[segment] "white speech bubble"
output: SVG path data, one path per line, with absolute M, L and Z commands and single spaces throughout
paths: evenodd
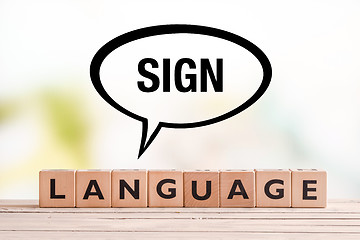
M 125 114 L 143 123 L 143 132 L 138 158 L 142 155 L 152 142 L 162 127 L 177 128 L 188 128 L 208 125 L 228 118 L 244 110 L 256 101 L 265 91 L 270 83 L 271 75 L 271 65 L 263 52 L 250 42 L 236 35 L 222 30 L 199 26 L 189 25 L 163 25 L 136 30 L 120 36 L 112 40 L 101 48 L 94 57 L 90 70 L 93 83 L 100 95 L 111 105 Z M 147 88 L 153 84 L 152 80 L 141 75 L 138 68 L 141 60 L 150 58 L 156 62 L 156 67 L 148 63 L 144 68 L 158 77 L 160 83 L 158 88 L 151 92 L 143 92 L 137 83 L 143 82 Z M 184 86 L 188 86 L 192 81 L 193 91 L 180 93 L 175 84 L 174 70 L 177 62 L 182 59 L 191 59 L 194 65 L 192 70 L 186 63 L 181 68 L 181 73 L 177 79 Z M 222 91 L 215 91 L 209 72 L 202 70 L 204 63 L 201 59 L 208 59 L 211 70 L 215 76 L 219 77 L 218 64 L 221 58 L 222 78 Z M 207 78 L 207 90 L 202 92 L 205 81 L 201 81 L 201 74 Z M 169 85 L 164 92 L 164 84 Z M 187 74 L 191 74 L 191 81 Z M 166 74 L 163 78 L 164 70 Z

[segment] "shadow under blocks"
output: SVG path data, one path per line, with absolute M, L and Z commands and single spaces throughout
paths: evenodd
M 219 208 L 251 208 L 255 207 L 270 208 L 322 208 L 327 206 L 327 174 L 325 170 L 311 169 L 266 169 L 244 170 L 195 170 L 191 171 L 169 170 L 116 169 L 112 170 L 78 170 L 50 169 L 39 171 L 39 206 L 51 208 L 111 208 L 176 207 Z

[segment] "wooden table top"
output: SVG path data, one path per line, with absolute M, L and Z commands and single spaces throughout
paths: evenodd
M 37 239 L 41 238 L 48 239 L 75 239 L 80 238 L 95 239 L 224 239 L 321 239 L 325 240 L 334 239 L 360 239 L 360 200 L 333 200 L 328 202 L 328 207 L 323 209 L 319 208 L 312 209 L 308 208 L 39 208 L 37 200 L 0 200 L 0 239 Z

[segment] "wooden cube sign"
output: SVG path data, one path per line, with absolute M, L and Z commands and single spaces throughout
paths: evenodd
M 183 175 L 182 171 L 170 170 L 152 170 L 148 172 L 148 207 L 183 207 Z
M 292 207 L 326 207 L 327 199 L 327 176 L 326 171 L 314 169 L 295 169 L 291 170 L 292 188 Z
M 112 203 L 112 207 L 147 207 L 147 174 L 146 170 L 133 170 L 112 170 L 111 182 L 112 196 L 111 195 Z
M 76 173 L 76 207 L 111 207 L 111 170 L 77 170 Z
M 39 172 L 39 206 L 42 207 L 58 207 L 56 208 L 65 207 L 71 208 L 75 207 L 75 170 L 56 170 L 43 170 Z
M 185 171 L 184 174 L 184 207 L 219 207 L 219 175 L 218 171 Z
M 220 172 L 220 207 L 255 207 L 255 174 L 253 170 L 225 170 Z
M 291 207 L 291 174 L 290 170 L 282 169 L 269 170 L 255 170 L 256 182 L 256 207 Z
M 101 207 L 199 207 L 282 207 L 314 208 L 326 207 L 327 199 L 327 176 L 326 171 L 314 169 L 305 169 L 243 170 L 199 171 L 159 170 L 125 170 L 118 169 L 114 170 L 42 170 L 39 174 L 39 207 L 86 207 L 90 208 Z

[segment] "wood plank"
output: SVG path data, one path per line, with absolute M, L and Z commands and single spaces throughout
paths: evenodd
M 343 202 L 336 200 L 328 201 L 328 208 L 297 208 L 299 209 L 291 208 L 221 208 L 148 208 L 137 208 L 133 209 L 127 208 L 80 208 L 38 208 L 38 200 L 0 200 L 0 212 L 32 212 L 36 213 L 41 212 L 49 213 L 64 212 L 72 212 L 81 213 L 79 212 L 95 213 L 99 212 L 102 213 L 106 212 L 110 213 L 125 212 L 132 212 L 147 213 L 182 212 L 194 213 L 198 212 L 215 213 L 223 213 L 240 212 L 257 213 L 261 212 L 266 213 L 276 212 L 277 213 L 292 213 L 296 212 L 309 213 L 360 213 L 360 200 L 350 200 Z
M 132 212 L 110 213 L 94 213 L 82 212 L 74 214 L 76 212 L 62 212 L 60 213 L 50 213 L 53 216 L 68 218 L 71 218 L 79 216 L 80 218 L 89 217 L 93 218 L 122 219 L 246 219 L 260 219 L 270 220 L 283 219 L 302 220 L 311 219 L 315 220 L 338 219 L 342 219 L 355 220 L 360 219 L 360 213 L 347 213 L 339 215 L 338 213 L 317 214 L 315 213 L 259 213 L 218 213 L 218 214 L 202 212 L 196 213 L 183 213 L 179 212 L 169 213 L 168 212 L 162 213 L 146 213 Z M 0 219 L 2 215 L 5 218 L 16 217 L 23 218 L 36 216 L 37 218 L 49 216 L 49 213 L 45 213 L 44 212 L 33 214 L 34 213 L 14 212 L 7 212 L 5 213 L 0 213 Z M 9 216 L 5 216 L 6 213 Z
M 48 239 L 81 238 L 96 239 L 100 238 L 113 239 L 118 239 L 122 237 L 128 239 L 167 239 L 171 238 L 182 239 L 235 239 L 239 238 L 254 239 L 340 239 L 360 239 L 360 200 L 333 200 L 329 201 L 328 207 L 319 209 L 299 208 L 192 208 L 102 208 L 97 209 L 91 208 L 38 208 L 37 200 L 0 200 L 0 239 L 35 239 L 44 238 Z
M 156 232 L 98 232 L 47 232 L 25 231 L 20 233 L 10 231 L 8 232 L 0 232 L 0 237 L 3 239 L 19 239 L 19 236 L 24 236 L 23 239 L 91 239 L 131 239 L 129 240 L 136 239 L 245 239 L 283 240 L 294 239 L 292 240 L 307 239 L 315 239 L 338 240 L 338 239 L 345 240 L 358 240 L 360 235 L 354 234 L 342 233 L 330 235 L 327 233 L 313 233 L 309 234 L 299 233 L 245 233 L 223 232 L 219 233 L 215 232 L 197 232 L 187 233 L 169 232 L 160 234 Z

